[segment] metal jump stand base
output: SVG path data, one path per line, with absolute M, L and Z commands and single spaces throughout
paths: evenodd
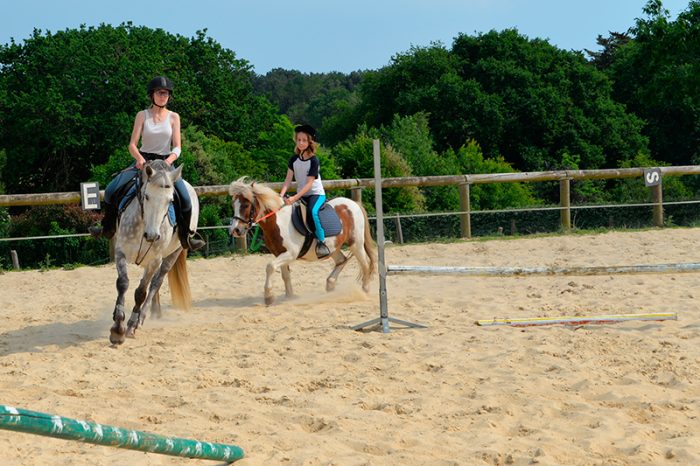
M 368 327 L 375 326 L 377 327 L 377 330 L 381 327 L 383 333 L 390 333 L 390 327 L 389 323 L 391 322 L 405 326 L 407 328 L 427 328 L 427 326 L 420 324 L 414 323 L 391 317 L 379 317 L 357 325 L 350 327 L 354 330 L 359 331 Z
M 390 333 L 390 322 L 402 325 L 408 328 L 428 328 L 424 325 L 410 322 L 388 316 L 388 311 L 386 281 L 387 269 L 385 265 L 384 248 L 385 242 L 383 220 L 382 195 L 380 149 L 379 140 L 375 139 L 373 143 L 374 172 L 375 184 L 375 202 L 377 225 L 376 229 L 379 279 L 380 317 L 368 321 L 351 327 L 354 330 L 361 330 L 367 327 L 374 326 L 380 326 L 383 333 Z

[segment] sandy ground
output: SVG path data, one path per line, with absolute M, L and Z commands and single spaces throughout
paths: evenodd
M 351 331 L 349 327 L 379 316 L 378 280 L 367 297 L 355 280 L 355 261 L 342 273 L 335 293 L 323 291 L 329 263 L 295 263 L 292 268 L 296 299 L 284 299 L 281 277 L 275 277 L 276 304 L 266 308 L 262 296 L 266 255 L 188 261 L 195 308 L 189 312 L 172 309 L 166 284 L 163 319 L 148 319 L 136 338 L 115 349 L 107 342 L 116 290 L 114 265 L 73 270 L 11 272 L 0 275 L 0 403 L 159 434 L 239 445 L 246 453 L 238 465 L 461 465 L 500 464 L 585 465 L 700 464 L 700 273 L 545 277 L 475 278 L 447 276 L 388 276 L 389 316 L 428 325 L 427 329 L 406 329 L 394 324 L 391 333 Z M 388 265 L 515 266 L 615 265 L 700 262 L 700 229 L 664 230 L 400 246 L 392 245 L 385 250 Z M 175 458 L 0 430 L 2 465 L 118 465 L 213 464 L 217 462 Z M 476 326 L 474 320 L 490 318 L 676 312 L 678 321 L 517 328 Z M 128 305 L 141 274 L 132 266 Z

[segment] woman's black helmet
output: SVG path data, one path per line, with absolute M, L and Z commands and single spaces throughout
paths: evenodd
M 149 97 L 150 95 L 151 97 L 155 90 L 160 89 L 164 89 L 168 90 L 172 95 L 173 91 L 173 85 L 172 81 L 168 78 L 164 76 L 157 76 L 152 79 L 149 83 L 147 88 Z

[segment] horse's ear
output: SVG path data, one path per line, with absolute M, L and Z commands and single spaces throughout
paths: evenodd
M 151 178 L 154 172 L 152 167 L 148 164 L 146 166 L 145 164 L 144 170 L 146 174 L 147 178 Z
M 179 179 L 181 178 L 182 173 L 182 169 L 183 165 L 179 165 L 171 174 L 171 178 L 173 182 L 175 182 Z

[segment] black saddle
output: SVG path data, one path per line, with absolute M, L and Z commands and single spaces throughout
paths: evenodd
M 315 233 L 316 228 L 305 201 L 303 199 L 292 206 L 292 222 L 296 230 L 305 237 L 304 243 L 299 253 L 298 257 L 304 256 L 316 238 Z M 342 224 L 334 208 L 326 202 L 319 211 L 319 218 L 326 237 L 337 236 L 342 230 Z

